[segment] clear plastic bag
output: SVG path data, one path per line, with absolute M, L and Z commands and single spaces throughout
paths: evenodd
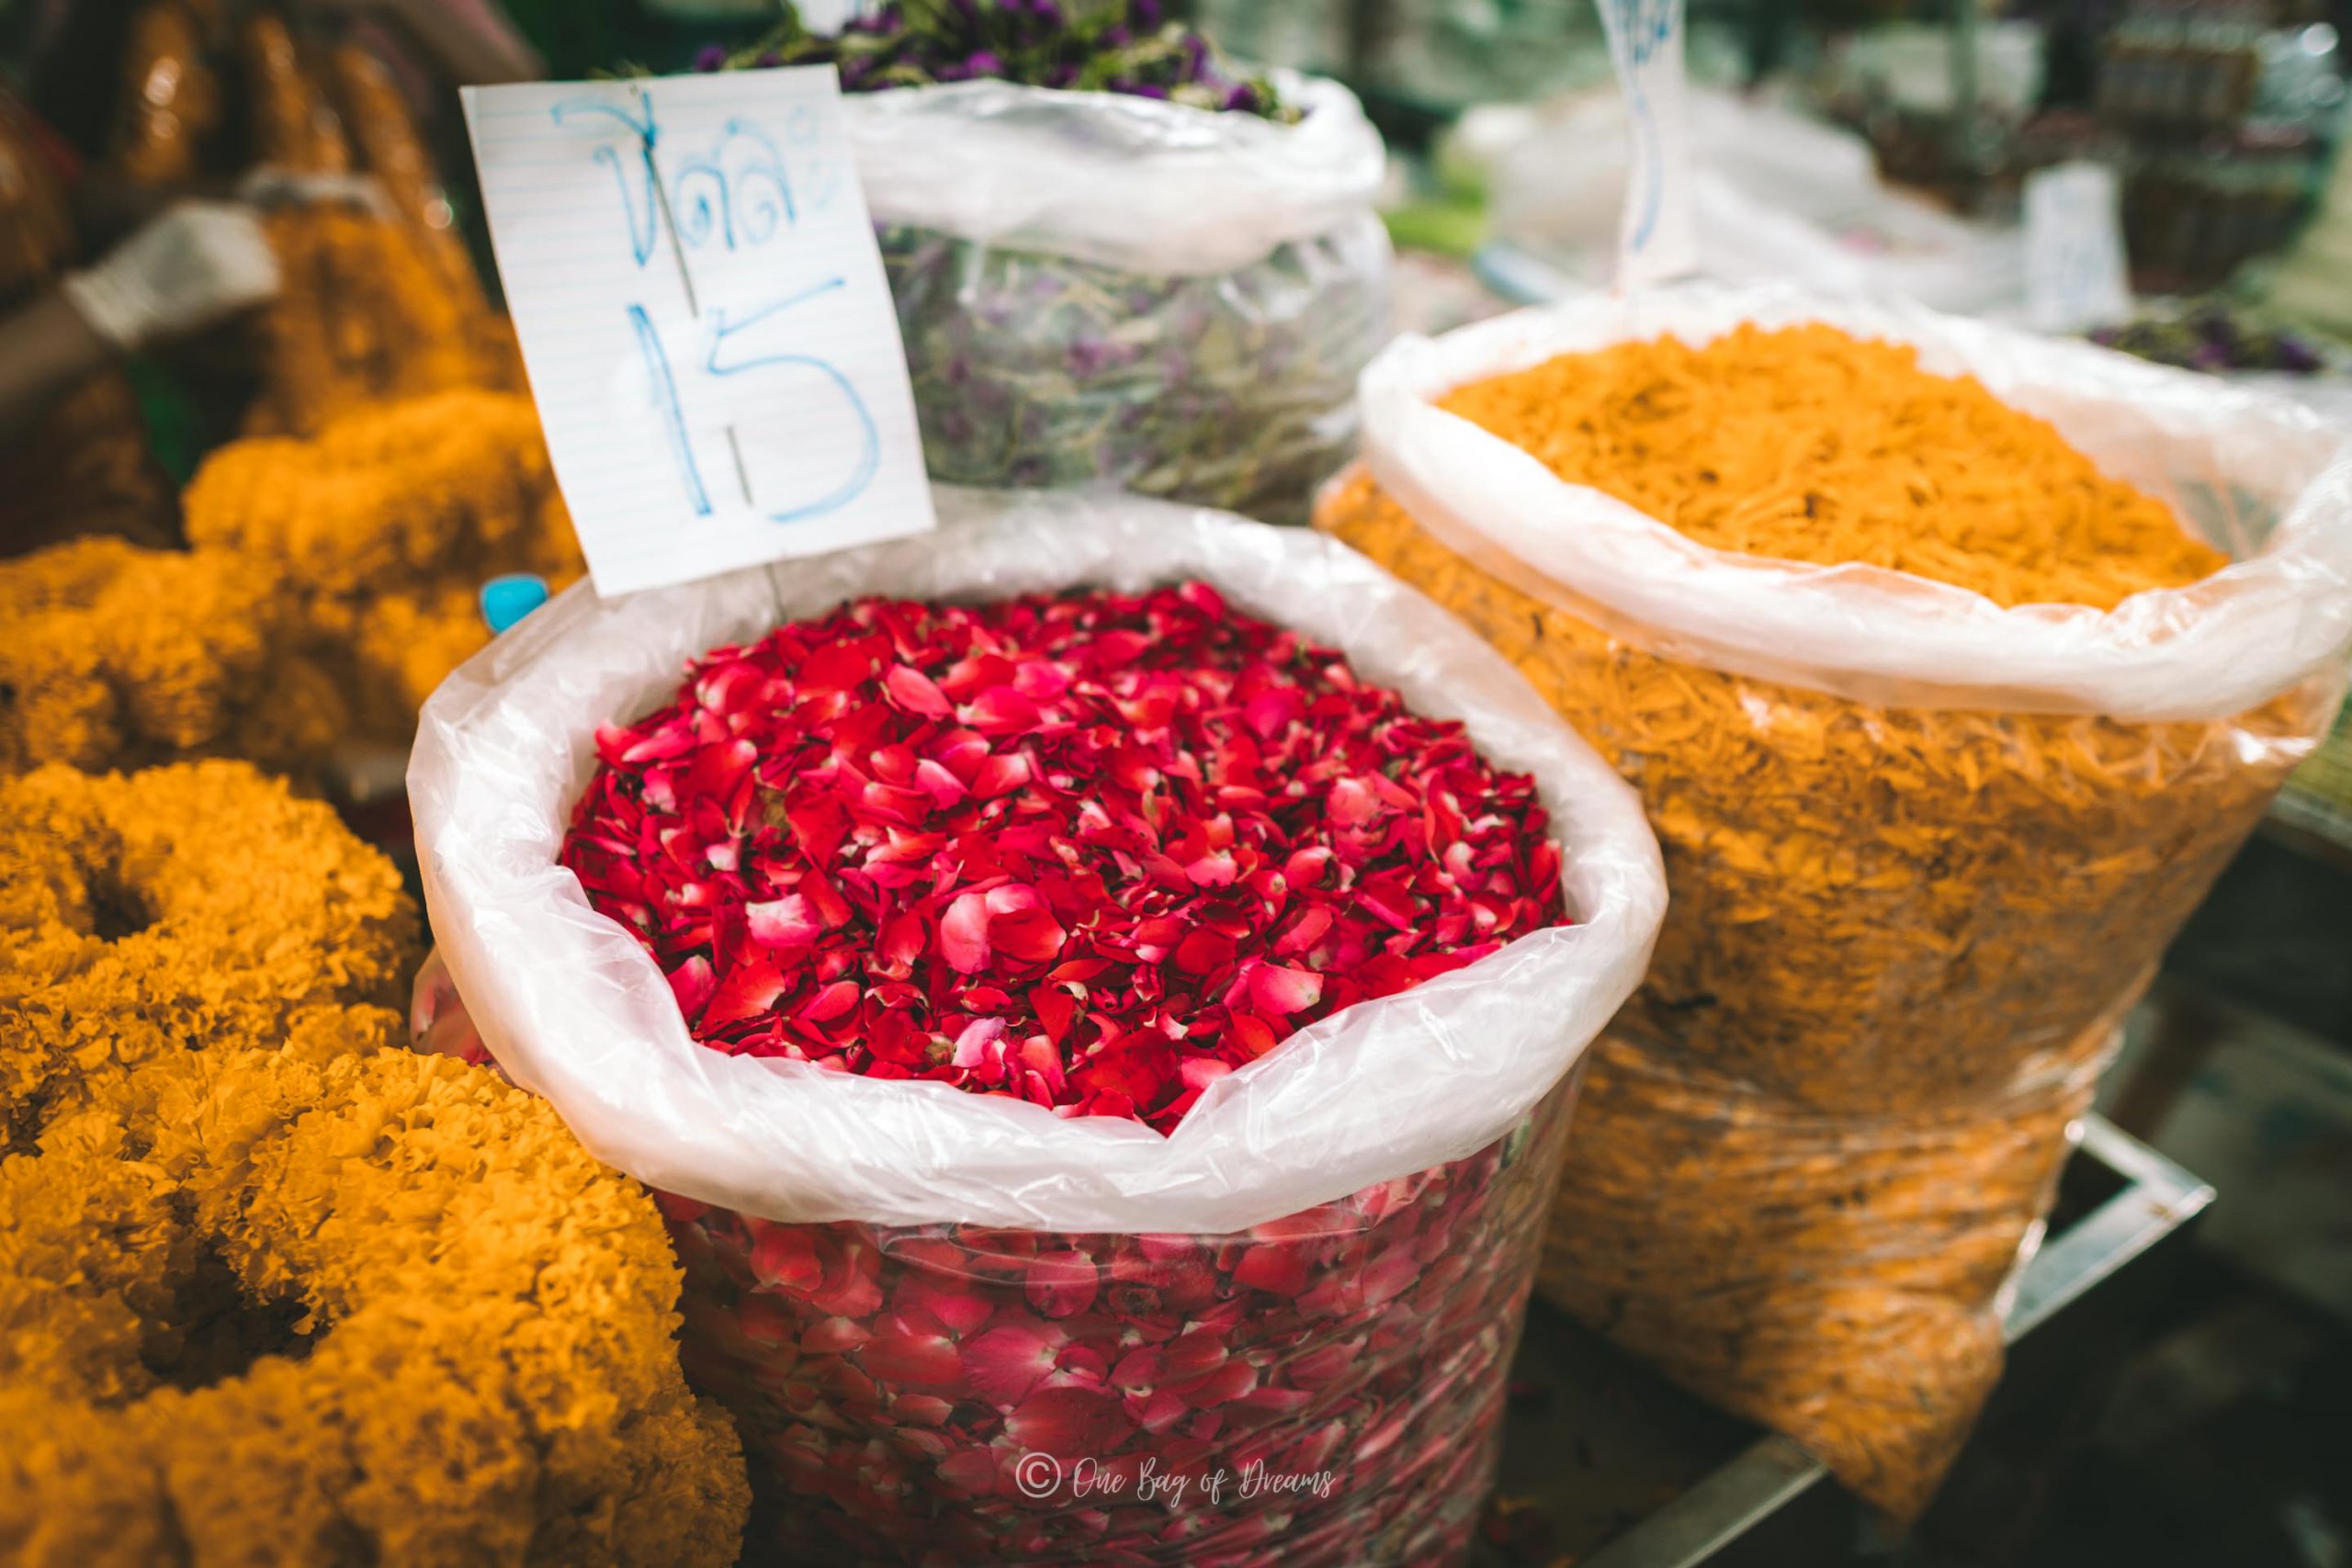
M 1566 1084 L 1506 1136 L 1476 1154 L 1232 1235 L 1087 1235 L 963 1226 L 781 1225 L 673 1198 L 660 1201 L 688 1273 L 684 1351 L 691 1381 L 733 1410 L 762 1490 L 752 1549 L 786 1562 L 1231 1564 L 1233 1568 L 1351 1568 L 1461 1561 L 1500 1450 L 1502 1399 L 1575 1095 Z
M 919 228 L 887 228 L 880 238 L 914 384 L 928 469 L 942 483 L 1070 487 L 1110 481 L 1138 492 L 1215 504 L 1275 522 L 1303 522 L 1315 487 L 1336 468 L 1352 444 L 1354 380 L 1385 334 L 1390 259 L 1385 229 L 1368 210 L 1323 234 L 1288 242 L 1232 274 L 1154 276 L 1029 251 L 1001 249 Z
M 516 1081 L 550 1098 L 592 1152 L 654 1186 L 704 1201 L 778 1219 L 982 1224 L 1075 1232 L 1230 1233 L 1475 1153 L 1525 1117 L 1640 980 L 1665 899 L 1654 841 L 1632 794 L 1495 654 L 1435 606 L 1331 541 L 1132 497 L 1009 495 L 940 491 L 941 530 L 927 536 L 601 602 L 584 587 L 563 593 L 455 672 L 424 706 L 408 779 L 428 909 L 441 955 L 491 1052 Z M 1565 892 L 1576 922 L 1524 935 L 1476 964 L 1321 1020 L 1207 1090 L 1171 1136 L 1111 1118 L 1061 1118 L 1034 1103 L 712 1052 L 690 1038 L 667 980 L 633 934 L 591 909 L 576 878 L 555 863 L 572 801 L 594 768 L 594 729 L 667 698 L 686 659 L 864 594 L 989 598 L 1085 584 L 1129 591 L 1190 577 L 1210 581 L 1238 609 L 1295 627 L 1345 653 L 1361 677 L 1400 692 L 1417 713 L 1459 719 L 1485 757 L 1533 776 L 1563 851 Z
M 688 1278 L 682 1350 L 693 1385 L 736 1415 L 763 1502 L 751 1527 L 755 1561 L 962 1563 L 1017 1554 L 1024 1562 L 1312 1564 L 1422 1563 L 1460 1558 L 1498 1459 L 1505 1386 L 1581 1074 L 1580 1066 L 1519 1126 L 1478 1154 L 1227 1236 L 1077 1235 L 956 1225 L 785 1224 L 656 1192 Z M 496 1067 L 435 953 L 418 974 L 410 1015 L 413 1049 Z
M 1327 491 L 1317 521 L 1453 609 L 1500 649 L 1642 791 L 1675 896 L 1645 985 L 1611 1028 L 1632 1043 L 1595 1062 L 1589 1093 L 1613 1111 L 1572 1154 L 1556 1244 L 1575 1250 L 1590 1281 L 1555 1293 L 1626 1340 L 1702 1392 L 1813 1442 L 1848 1482 L 1898 1514 L 1924 1504 L 1998 1363 L 1984 1281 L 1951 1276 L 1882 1297 L 1891 1337 L 1956 1322 L 1984 1354 L 1926 1361 L 1902 1399 L 1866 1394 L 1869 1348 L 1772 1293 L 1709 1295 L 1704 1329 L 1686 1316 L 1690 1281 L 1646 1268 L 1662 1215 L 1687 1228 L 1693 1207 L 1666 1187 L 1636 1192 L 1580 1178 L 1587 1159 L 1672 1177 L 1658 1143 L 1679 1124 L 1692 1147 L 1843 1174 L 1860 1190 L 1906 1183 L 1906 1141 L 1935 1126 L 2017 1127 L 2019 1087 L 2065 1082 L 2113 1005 L 2146 972 L 2335 710 L 2352 633 L 2352 446 L 2301 410 L 2098 352 L 1898 309 L 1825 304 L 1782 291 L 1696 288 L 1533 312 L 1393 349 L 1365 376 L 1366 466 Z M 1813 320 L 1918 344 L 1926 369 L 1975 374 L 2003 399 L 2042 415 L 2105 469 L 2154 493 L 2233 563 L 2194 586 L 2133 594 L 2110 612 L 2062 604 L 2006 609 L 1966 591 L 1871 567 L 1807 565 L 1713 551 L 1596 491 L 1563 482 L 1532 456 L 1430 401 L 1448 388 L 1611 342 L 1669 333 L 1698 343 L 1748 319 L 1773 325 Z M 1784 1253 L 1745 1194 L 1724 1193 L 1724 1228 L 1673 1244 L 1758 1278 L 1807 1279 L 1819 1256 Z M 1950 1233 L 1926 1206 L 1897 1225 L 1928 1258 Z M 1792 1342 L 1814 1353 L 1812 1382 L 1766 1375 Z M 2032 1112 L 2052 1163 L 2072 1110 Z M 1797 1209 L 1836 1229 L 1834 1178 Z M 2017 1231 L 2038 1217 L 2038 1190 L 2016 1195 L 2001 1223 Z
M 1821 1110 L 1931 1107 L 2002 1086 L 2035 1054 L 2064 1051 L 2119 989 L 2154 960 L 2335 712 L 2352 641 L 2352 442 L 2302 410 L 2099 351 L 1894 308 L 1823 305 L 1783 292 L 1700 288 L 1522 314 L 1390 350 L 1364 378 L 1368 469 L 1326 496 L 1323 524 L 1458 612 L 1499 647 L 1643 794 L 1667 857 L 1676 905 L 1632 1019 L 1660 1038 L 1704 1042 L 1707 1065 Z M 2045 416 L 2105 468 L 2153 493 L 2233 562 L 2203 582 L 2132 595 L 2111 611 L 2049 604 L 2007 609 L 1966 590 L 1869 566 L 1812 566 L 1712 550 L 1598 491 L 1563 482 L 1532 456 L 1429 401 L 1439 390 L 1583 348 L 1668 332 L 1700 342 L 1745 319 L 1774 325 L 1810 319 L 1918 344 L 1927 369 L 1977 374 L 1999 397 Z
M 583 588 L 560 597 L 462 668 L 425 706 L 409 782 L 431 920 L 453 982 L 501 1068 L 549 1099 L 591 1152 L 674 1197 L 670 1208 L 700 1283 L 688 1293 L 695 1355 L 763 1436 L 765 1494 L 791 1529 L 797 1497 L 827 1497 L 836 1534 L 858 1551 L 969 1562 L 952 1531 L 976 1528 L 1004 1554 L 1066 1550 L 1071 1561 L 1196 1561 L 1190 1530 L 1362 1563 L 1455 1540 L 1490 1467 L 1495 1404 L 1567 1097 L 1554 1091 L 1638 980 L 1665 904 L 1657 856 L 1635 798 L 1478 639 L 1350 551 L 1307 535 L 1127 497 L 940 495 L 941 531 L 933 536 L 600 603 Z M 1571 924 L 1533 933 L 1415 990 L 1351 1006 L 1212 1086 L 1164 1139 L 1139 1123 L 1060 1116 L 1032 1103 L 831 1072 L 806 1062 L 727 1056 L 690 1039 L 672 991 L 635 936 L 590 908 L 579 883 L 554 863 L 574 796 L 595 765 L 594 732 L 667 695 L 687 657 L 874 592 L 933 599 L 1042 592 L 1082 584 L 1133 590 L 1187 576 L 1337 649 L 1420 712 L 1460 720 L 1485 756 L 1532 773 L 1562 848 Z M 1223 1510 L 1166 1496 L 1087 1506 L 981 1476 L 1065 1428 L 1100 1447 L 1079 1457 L 1229 1470 Z M 1084 1348 L 1040 1367 L 1036 1388 L 951 1400 L 938 1386 L 984 1329 L 964 1298 L 1012 1303 Z M 1116 1382 L 1116 1369 L 1178 1310 L 1225 1331 L 1227 1382 Z M 1263 1491 L 1236 1496 L 1243 1471 L 1316 1457 L 1325 1443 L 1332 1497 Z M 1159 1307 L 1057 1309 L 1092 1279 L 1178 1294 Z M 420 988 L 418 1023 L 443 1048 L 470 1049 L 436 977 Z M 1469 1349 L 1391 1327 L 1417 1307 L 1462 1331 Z M 890 1523 L 910 1498 L 929 1522 L 919 1543 Z M 916 1317 L 883 1276 L 940 1297 Z M 1102 1555 L 1070 1533 L 1115 1533 L 1126 1557 Z
M 1304 521 L 1314 486 L 1339 466 L 1352 441 L 1354 380 L 1385 336 L 1391 252 L 1371 203 L 1385 164 L 1380 141 L 1346 89 L 1329 82 L 1277 73 L 1279 89 L 1306 113 L 1295 126 L 1118 94 L 1056 91 L 987 81 L 854 96 L 844 102 L 865 195 L 878 227 L 922 423 L 926 459 L 935 480 L 998 487 L 1103 484 L 1289 521 Z
M 1546 1237 L 1538 1289 L 1550 1301 L 1705 1398 L 1794 1438 L 1851 1487 L 1902 1518 L 1922 1510 L 1959 1450 L 2003 1366 L 2005 1288 L 2035 1249 L 2076 1128 L 2119 1036 L 2105 1021 L 1998 1089 L 1949 1108 L 1878 1115 L 1821 1114 L 1696 1065 L 1688 1053 L 1612 1033 L 1595 1045 L 1587 1097 Z

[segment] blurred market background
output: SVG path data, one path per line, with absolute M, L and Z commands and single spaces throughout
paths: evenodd
M 2300 397 L 2329 417 L 2352 420 L 2352 161 L 2343 157 L 2351 0 L 1687 0 L 1701 271 L 1726 281 L 1777 279 L 2087 335 L 2133 353 Z M 1950 1565 L 2215 1564 L 2335 1568 L 2352 1562 L 2352 725 L 2339 724 L 2178 941 L 2102 1097 L 2105 1115 L 2220 1196 L 2181 1235 L 2086 1283 L 2064 1354 L 2017 1355 L 2008 1386 L 1909 1558 Z M 1607 282 L 1627 156 L 1624 119 L 1592 0 L 1199 0 L 1172 6 L 1238 59 L 1336 75 L 1358 91 L 1393 151 L 1385 213 L 1399 255 L 1396 328 L 1428 333 Z M 1666 1505 L 1712 1485 L 1757 1435 L 1686 1403 L 1540 1314 L 1530 1334 L 1557 1342 L 1522 1365 L 1521 1432 L 1487 1533 L 1494 1562 L 1636 1563 L 1608 1544 Z M 0 49 L 8 87 L 76 157 L 96 160 L 139 96 L 175 87 L 125 68 L 164 29 L 198 30 L 230 0 L 0 0 Z M 634 67 L 672 72 L 762 36 L 777 17 L 767 0 L 405 0 L 522 42 L 530 69 L 563 79 Z M 496 299 L 448 73 L 402 25 L 385 26 L 382 50 L 416 124 L 415 203 L 441 256 L 466 257 Z M 2110 172 L 2132 298 L 2095 311 L 2043 299 L 2034 274 L 2034 187 L 2047 171 L 2086 164 Z M 251 382 L 240 366 L 135 364 L 132 378 L 156 455 L 183 481 L 204 452 L 254 423 L 220 389 Z M 1791 1538 L 1732 1509 L 1714 1536 L 1640 1563 L 1871 1561 L 1890 1550 L 1835 1509 Z M 333 784 L 355 820 L 398 811 L 396 748 L 344 761 Z M 344 0 L 294 8 L 296 29 L 317 28 L 394 9 Z M 1550 1425 L 1569 1404 L 1619 1414 L 1563 1441 Z M 845 2 L 801 7 L 819 28 L 854 14 Z

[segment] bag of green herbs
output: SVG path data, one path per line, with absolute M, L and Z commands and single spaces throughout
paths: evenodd
M 811 33 L 790 9 L 773 35 L 736 55 L 704 59 L 711 69 L 831 62 L 839 67 L 861 179 L 882 241 L 933 479 L 991 487 L 1115 486 L 1282 521 L 1305 521 L 1313 491 L 1352 446 L 1354 379 L 1385 337 L 1391 252 L 1372 204 L 1385 159 L 1380 140 L 1346 88 L 1323 79 L 1242 73 L 1150 0 L 907 0 L 853 21 L 839 34 Z

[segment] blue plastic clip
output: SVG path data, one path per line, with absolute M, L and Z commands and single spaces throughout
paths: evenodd
M 520 573 L 499 576 L 485 582 L 480 592 L 480 610 L 493 634 L 501 634 L 549 600 L 549 590 L 545 581 L 535 574 Z

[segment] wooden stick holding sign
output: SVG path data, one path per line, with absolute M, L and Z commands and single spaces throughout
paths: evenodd
M 497 259 L 556 471 L 599 592 L 625 592 L 929 530 L 934 521 L 896 317 L 850 152 L 833 70 L 808 67 L 733 74 L 468 89 L 464 97 Z

